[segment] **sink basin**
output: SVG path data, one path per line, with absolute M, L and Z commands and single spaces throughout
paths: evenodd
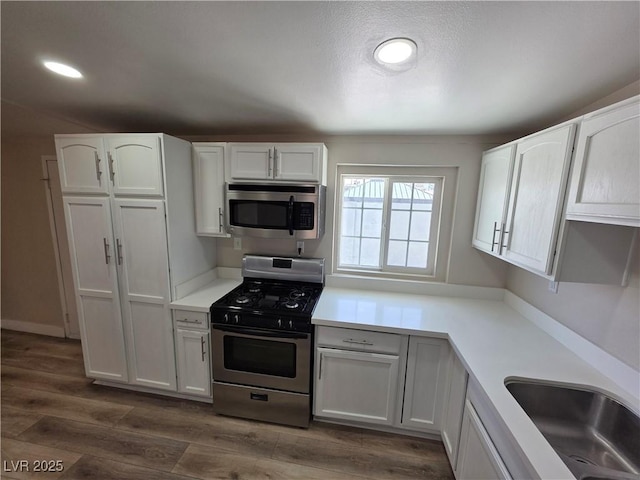
M 633 412 L 613 399 L 601 393 L 584 389 L 522 380 L 506 380 L 505 385 L 508 390 L 578 480 L 640 480 L 640 418 Z

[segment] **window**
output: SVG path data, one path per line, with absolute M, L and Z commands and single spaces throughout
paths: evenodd
M 425 171 L 442 173 L 445 169 L 411 168 L 407 174 L 399 175 L 379 174 L 381 170 L 390 170 L 382 167 L 374 167 L 375 174 L 362 174 L 364 167 L 338 168 L 338 220 L 336 226 L 336 271 L 401 277 L 410 276 L 435 277 L 439 248 L 445 175 L 424 175 Z M 402 167 L 394 167 L 395 172 L 402 171 Z M 423 175 L 412 175 L 417 170 Z

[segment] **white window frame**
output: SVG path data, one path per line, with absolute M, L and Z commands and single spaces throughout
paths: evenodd
M 453 213 L 455 200 L 455 191 L 457 180 L 457 167 L 398 166 L 360 165 L 339 164 L 336 173 L 336 197 L 334 221 L 333 264 L 333 274 L 362 275 L 389 278 L 429 281 L 445 281 L 448 268 Z M 385 198 L 383 206 L 383 224 L 380 245 L 380 267 L 340 265 L 340 246 L 342 222 L 343 178 L 385 178 Z M 436 183 L 432 211 L 427 268 L 387 266 L 389 243 L 390 216 L 392 183 L 406 183 Z

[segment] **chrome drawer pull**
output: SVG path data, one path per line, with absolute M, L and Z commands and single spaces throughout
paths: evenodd
M 347 339 L 343 339 L 343 342 L 346 343 L 364 345 L 369 345 L 371 346 L 375 344 L 366 340 L 361 340 Z
M 178 322 L 191 323 L 197 324 L 201 323 L 201 321 L 196 319 L 197 320 L 191 320 L 186 318 L 184 319 L 177 319 Z

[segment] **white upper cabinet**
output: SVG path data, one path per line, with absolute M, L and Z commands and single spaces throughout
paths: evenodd
M 503 254 L 507 260 L 545 275 L 551 275 L 560 222 L 563 215 L 563 205 L 576 125 L 570 124 L 529 137 L 517 143 L 506 228 L 502 233 L 505 250 Z
M 161 138 L 156 134 L 137 135 L 131 134 L 109 134 L 100 136 L 84 135 L 56 135 L 56 145 L 62 189 L 63 194 L 113 194 L 117 196 L 147 196 L 160 197 L 164 196 Z
M 56 137 L 56 148 L 59 167 L 62 194 L 72 193 L 89 194 L 109 194 L 110 181 L 107 158 L 105 152 L 102 136 L 84 136 L 72 136 Z
M 634 226 L 640 227 L 640 96 L 603 110 L 586 116 L 581 125 L 576 147 L 575 159 L 568 197 L 567 219 Z
M 238 180 L 273 179 L 272 154 L 273 144 L 245 144 L 229 144 L 230 159 L 229 163 L 230 179 Z
M 259 180 L 267 180 L 293 182 L 326 184 L 326 176 L 327 150 L 325 144 L 291 143 L 276 144 L 264 143 L 229 143 L 228 181 Z
M 107 152 L 109 159 L 110 172 L 114 196 L 162 196 L 164 192 L 163 186 L 162 163 L 160 144 L 160 138 L 156 136 L 145 136 L 124 135 L 120 136 L 107 136 Z
M 483 155 L 480 178 L 476 216 L 472 243 L 476 248 L 496 255 L 500 253 L 500 246 L 506 217 L 514 158 L 515 146 L 511 144 L 487 151 Z
M 194 193 L 195 197 L 196 229 L 198 235 L 220 237 L 229 237 L 224 228 L 224 216 L 225 212 L 224 197 L 224 143 L 193 143 Z

